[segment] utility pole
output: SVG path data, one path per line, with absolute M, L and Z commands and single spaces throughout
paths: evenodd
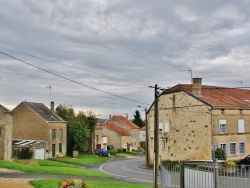
M 154 183 L 154 188 L 158 188 L 159 174 L 159 131 L 158 108 L 158 87 L 156 83 L 155 87 L 149 86 L 150 87 L 155 89 L 155 93 L 154 110 Z

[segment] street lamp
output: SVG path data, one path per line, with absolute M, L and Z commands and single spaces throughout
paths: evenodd
M 144 108 L 145 114 L 145 121 L 146 135 L 146 143 L 145 141 L 146 147 L 146 163 L 147 167 L 149 165 L 148 158 L 149 160 L 148 154 L 149 156 L 148 143 L 148 129 L 147 114 L 147 108 L 145 107 L 143 107 L 139 105 L 136 107 L 143 108 Z

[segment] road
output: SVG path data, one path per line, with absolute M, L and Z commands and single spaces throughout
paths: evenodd
M 115 176 L 121 180 L 124 181 L 133 182 L 131 183 L 147 184 L 152 185 L 153 183 L 153 170 L 151 169 L 145 168 L 145 156 L 139 156 L 135 158 L 131 158 L 116 160 L 112 160 L 108 163 L 101 165 L 99 169 L 104 172 L 107 173 L 111 174 Z

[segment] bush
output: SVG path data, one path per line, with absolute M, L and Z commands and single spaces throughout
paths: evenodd
M 120 148 L 118 149 L 117 150 L 118 153 L 123 153 L 123 148 Z
M 58 182 L 58 187 L 61 188 L 89 188 L 91 187 L 87 185 L 84 180 L 80 179 L 75 179 L 67 180 L 69 179 L 64 179 Z
M 144 149 L 145 151 L 146 149 L 146 142 L 144 141 L 140 141 L 140 147 Z
M 123 152 L 126 152 L 126 150 L 127 149 L 123 148 Z
M 110 149 L 109 151 L 110 155 L 115 156 L 117 155 L 117 151 L 114 149 Z
M 227 159 L 225 150 L 221 149 L 222 148 L 217 148 L 215 151 L 215 158 L 217 158 L 219 160 L 226 160 Z

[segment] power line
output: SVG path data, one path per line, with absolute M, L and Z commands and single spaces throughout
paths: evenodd
M 124 81 L 133 83 L 145 86 L 148 86 L 145 84 L 134 81 L 126 79 L 120 78 L 106 74 L 90 70 L 85 69 L 83 68 L 70 65 L 62 63 L 57 62 L 52 60 L 47 59 L 36 56 L 21 52 L 5 48 L 0 46 L 0 48 L 10 51 L 24 55 L 38 59 L 46 61 L 53 63 L 58 64 L 69 67 L 76 69 L 85 71 L 100 75 L 105 76 L 116 79 Z
M 135 102 L 137 102 L 141 104 L 150 105 L 146 103 L 145 103 L 135 100 L 120 96 L 106 91 L 101 90 L 85 84 L 79 82 L 66 77 L 60 75 L 50 71 L 37 66 L 31 64 L 15 57 L 0 51 L 0 53 L 11 58 L 16 60 L 33 67 L 48 73 L 64 79 L 77 84 L 87 87 L 100 92 L 104 93 L 120 98 L 130 101 Z

